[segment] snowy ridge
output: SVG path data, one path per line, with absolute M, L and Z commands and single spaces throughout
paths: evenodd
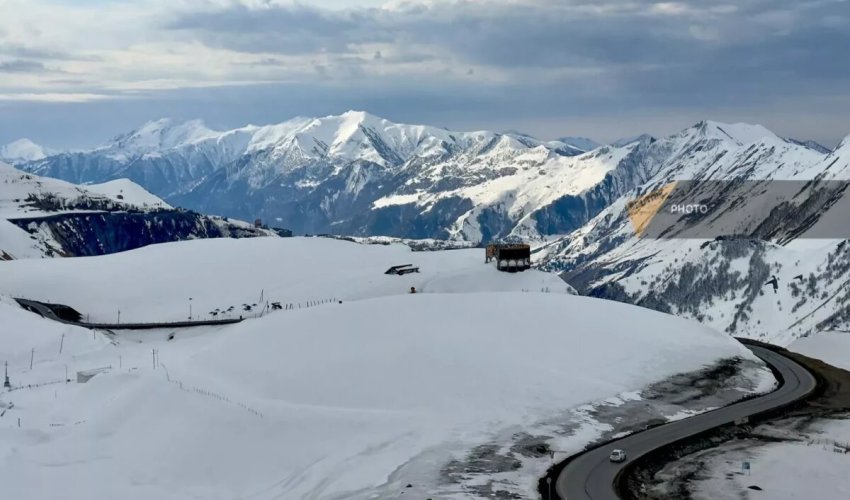
M 148 122 L 141 127 L 129 133 L 117 136 L 107 145 L 101 148 L 108 151 L 119 151 L 130 156 L 174 148 L 211 139 L 218 139 L 220 134 L 208 129 L 201 120 L 194 120 L 183 123 L 177 123 L 170 119 L 161 119 Z
M 741 123 L 726 124 L 708 120 L 699 123 L 694 127 L 702 137 L 710 139 L 731 140 L 741 146 L 767 140 L 781 140 L 773 132 L 760 125 L 754 125 Z

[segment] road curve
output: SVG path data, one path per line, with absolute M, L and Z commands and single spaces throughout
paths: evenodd
M 555 483 L 555 491 L 562 500 L 619 500 L 614 483 L 617 475 L 625 466 L 651 451 L 702 432 L 796 402 L 808 396 L 816 387 L 816 380 L 810 372 L 794 361 L 774 351 L 762 347 L 747 345 L 754 353 L 781 374 L 783 385 L 774 392 L 715 410 L 633 434 L 577 456 L 562 470 Z M 611 463 L 607 457 L 614 448 L 626 450 L 628 460 L 624 463 Z

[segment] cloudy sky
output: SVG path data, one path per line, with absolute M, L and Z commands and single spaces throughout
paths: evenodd
M 203 118 L 213 129 L 278 122 L 297 115 L 322 116 L 359 108 L 395 121 L 468 129 L 521 130 L 545 138 L 580 134 L 604 141 L 644 132 L 667 134 L 704 119 L 761 123 L 783 135 L 815 139 L 832 146 L 850 132 L 850 8 L 848 0 L 689 0 L 666 2 L 633 0 L 0 0 L 0 144 L 25 136 L 52 147 L 89 147 L 156 117 Z

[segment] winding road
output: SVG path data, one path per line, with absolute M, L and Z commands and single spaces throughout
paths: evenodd
M 614 483 L 617 476 L 624 467 L 651 451 L 708 430 L 761 414 L 768 411 L 786 406 L 803 399 L 813 392 L 816 386 L 816 379 L 809 371 L 794 361 L 774 351 L 759 346 L 747 345 L 756 355 L 780 373 L 783 385 L 771 393 L 698 415 L 633 434 L 577 456 L 563 469 L 555 482 L 555 491 L 562 500 L 619 500 Z M 608 458 L 612 449 L 624 449 L 628 455 L 625 463 L 611 463 Z

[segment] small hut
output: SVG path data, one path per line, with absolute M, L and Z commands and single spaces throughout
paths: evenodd
M 527 244 L 491 244 L 486 247 L 485 262 L 488 263 L 492 260 L 496 260 L 496 266 L 498 270 L 506 272 L 514 272 L 523 271 L 531 267 L 531 247 Z

